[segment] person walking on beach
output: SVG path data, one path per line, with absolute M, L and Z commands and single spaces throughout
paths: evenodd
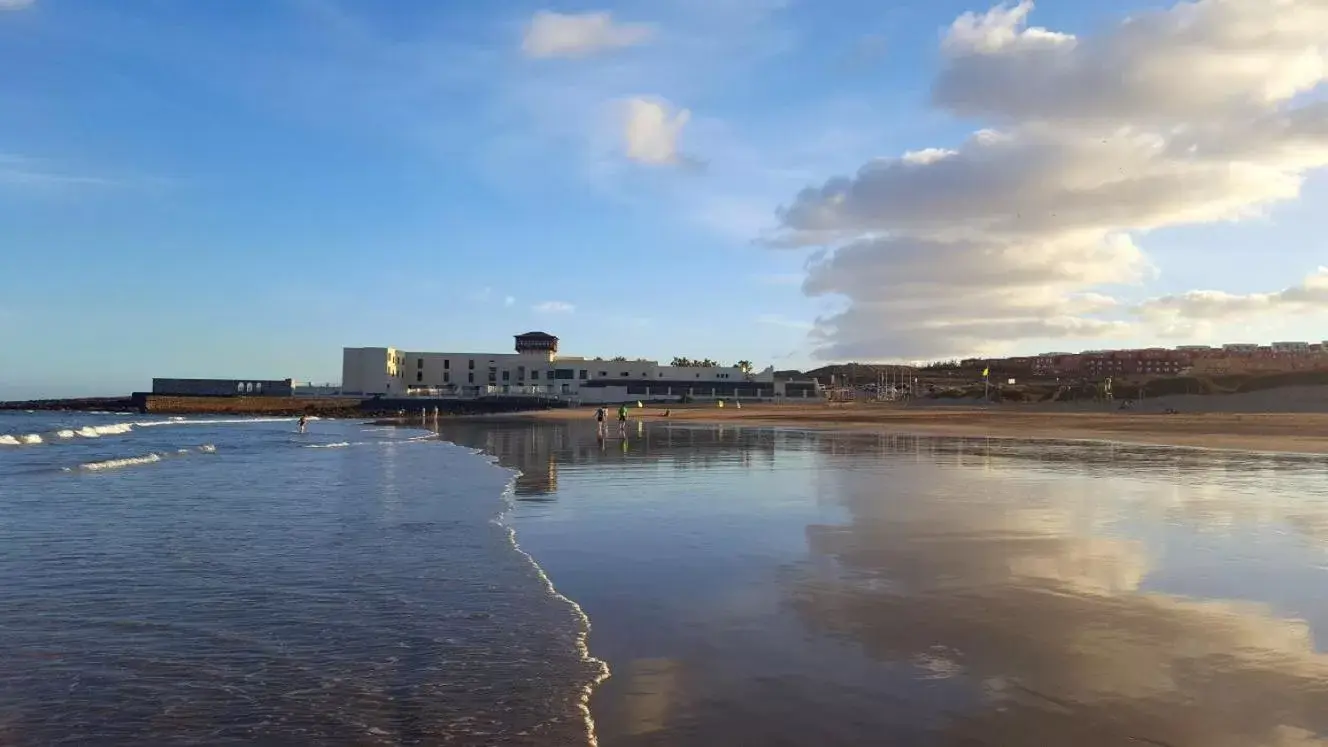
M 626 405 L 619 405 L 618 413 L 619 432 L 621 436 L 625 436 L 626 430 L 627 415 L 628 413 Z
M 595 415 L 597 422 L 597 435 L 601 438 L 603 438 L 605 434 L 605 419 L 606 415 L 605 408 L 601 406 L 595 411 Z

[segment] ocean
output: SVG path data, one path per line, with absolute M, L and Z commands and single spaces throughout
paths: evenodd
M 468 449 L 445 443 L 425 431 L 316 420 L 300 435 L 295 421 L 26 414 L 0 415 L 0 497 L 0 697 L 0 742 L 7 744 L 202 745 L 586 744 L 589 736 L 583 700 L 603 667 L 580 647 L 586 624 L 577 607 L 558 595 L 501 522 L 513 473 Z
M 293 421 L 28 414 L 0 414 L 0 738 L 7 744 L 860 745 L 1169 745 L 1310 747 L 1328 740 L 1328 661 L 1321 638 L 1328 621 L 1328 490 L 1324 458 L 1082 443 L 912 437 L 887 434 L 632 423 L 625 436 L 596 437 L 593 423 L 447 422 L 430 431 L 320 420 L 298 435 Z

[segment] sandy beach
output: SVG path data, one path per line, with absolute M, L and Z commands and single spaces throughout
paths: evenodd
M 670 422 L 848 429 L 878 429 L 902 434 L 1037 439 L 1099 440 L 1126 443 L 1256 451 L 1328 454 L 1328 412 L 1240 412 L 1240 404 L 1236 397 L 1209 397 L 1211 410 L 1226 404 L 1237 411 L 1195 412 L 1193 405 L 1175 414 L 1166 414 L 1159 400 L 1140 410 L 1048 408 L 1033 406 L 948 407 L 933 405 L 901 405 L 885 403 L 819 404 L 754 404 L 741 407 L 675 406 L 668 409 Z M 593 406 L 501 417 L 539 421 L 583 420 L 593 418 Z M 665 407 L 630 408 L 630 418 L 652 421 L 665 419 Z

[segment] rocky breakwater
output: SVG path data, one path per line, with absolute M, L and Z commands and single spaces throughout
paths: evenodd
M 362 400 L 357 398 L 329 397 L 213 397 L 141 394 L 134 397 L 140 402 L 140 412 L 166 414 L 209 414 L 281 416 L 307 414 L 328 417 L 357 417 L 363 414 L 361 408 Z
M 101 397 L 97 398 L 53 399 L 0 402 L 0 410 L 43 411 L 79 411 L 90 412 L 94 411 L 115 412 L 141 412 L 140 406 L 133 397 Z

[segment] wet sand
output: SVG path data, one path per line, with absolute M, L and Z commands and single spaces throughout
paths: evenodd
M 670 408 L 669 421 L 678 423 L 787 426 L 818 429 L 877 429 L 895 433 L 919 435 L 1112 441 L 1123 443 L 1294 453 L 1328 454 L 1328 413 L 1142 413 L 1114 410 L 1096 412 L 1060 411 L 1012 406 L 981 408 L 860 404 L 781 405 L 762 404 L 737 407 L 694 406 Z M 542 422 L 593 420 L 593 407 L 583 407 L 495 417 Z M 664 420 L 664 407 L 630 408 L 630 418 L 652 422 Z M 609 431 L 616 430 L 616 423 L 609 423 Z
M 1322 594 L 1328 538 L 1328 492 L 1320 480 L 1328 461 L 1318 457 L 1093 444 L 702 425 L 696 420 L 637 420 L 623 437 L 596 438 L 592 422 L 444 422 L 443 437 L 488 451 L 520 471 L 509 523 L 561 592 L 580 603 L 591 621 L 590 650 L 613 670 L 590 701 L 601 745 L 608 747 L 720 744 L 801 745 L 1002 745 L 1277 747 L 1321 745 L 1328 728 L 1328 660 L 1317 640 L 1328 625 L 1328 598 Z

